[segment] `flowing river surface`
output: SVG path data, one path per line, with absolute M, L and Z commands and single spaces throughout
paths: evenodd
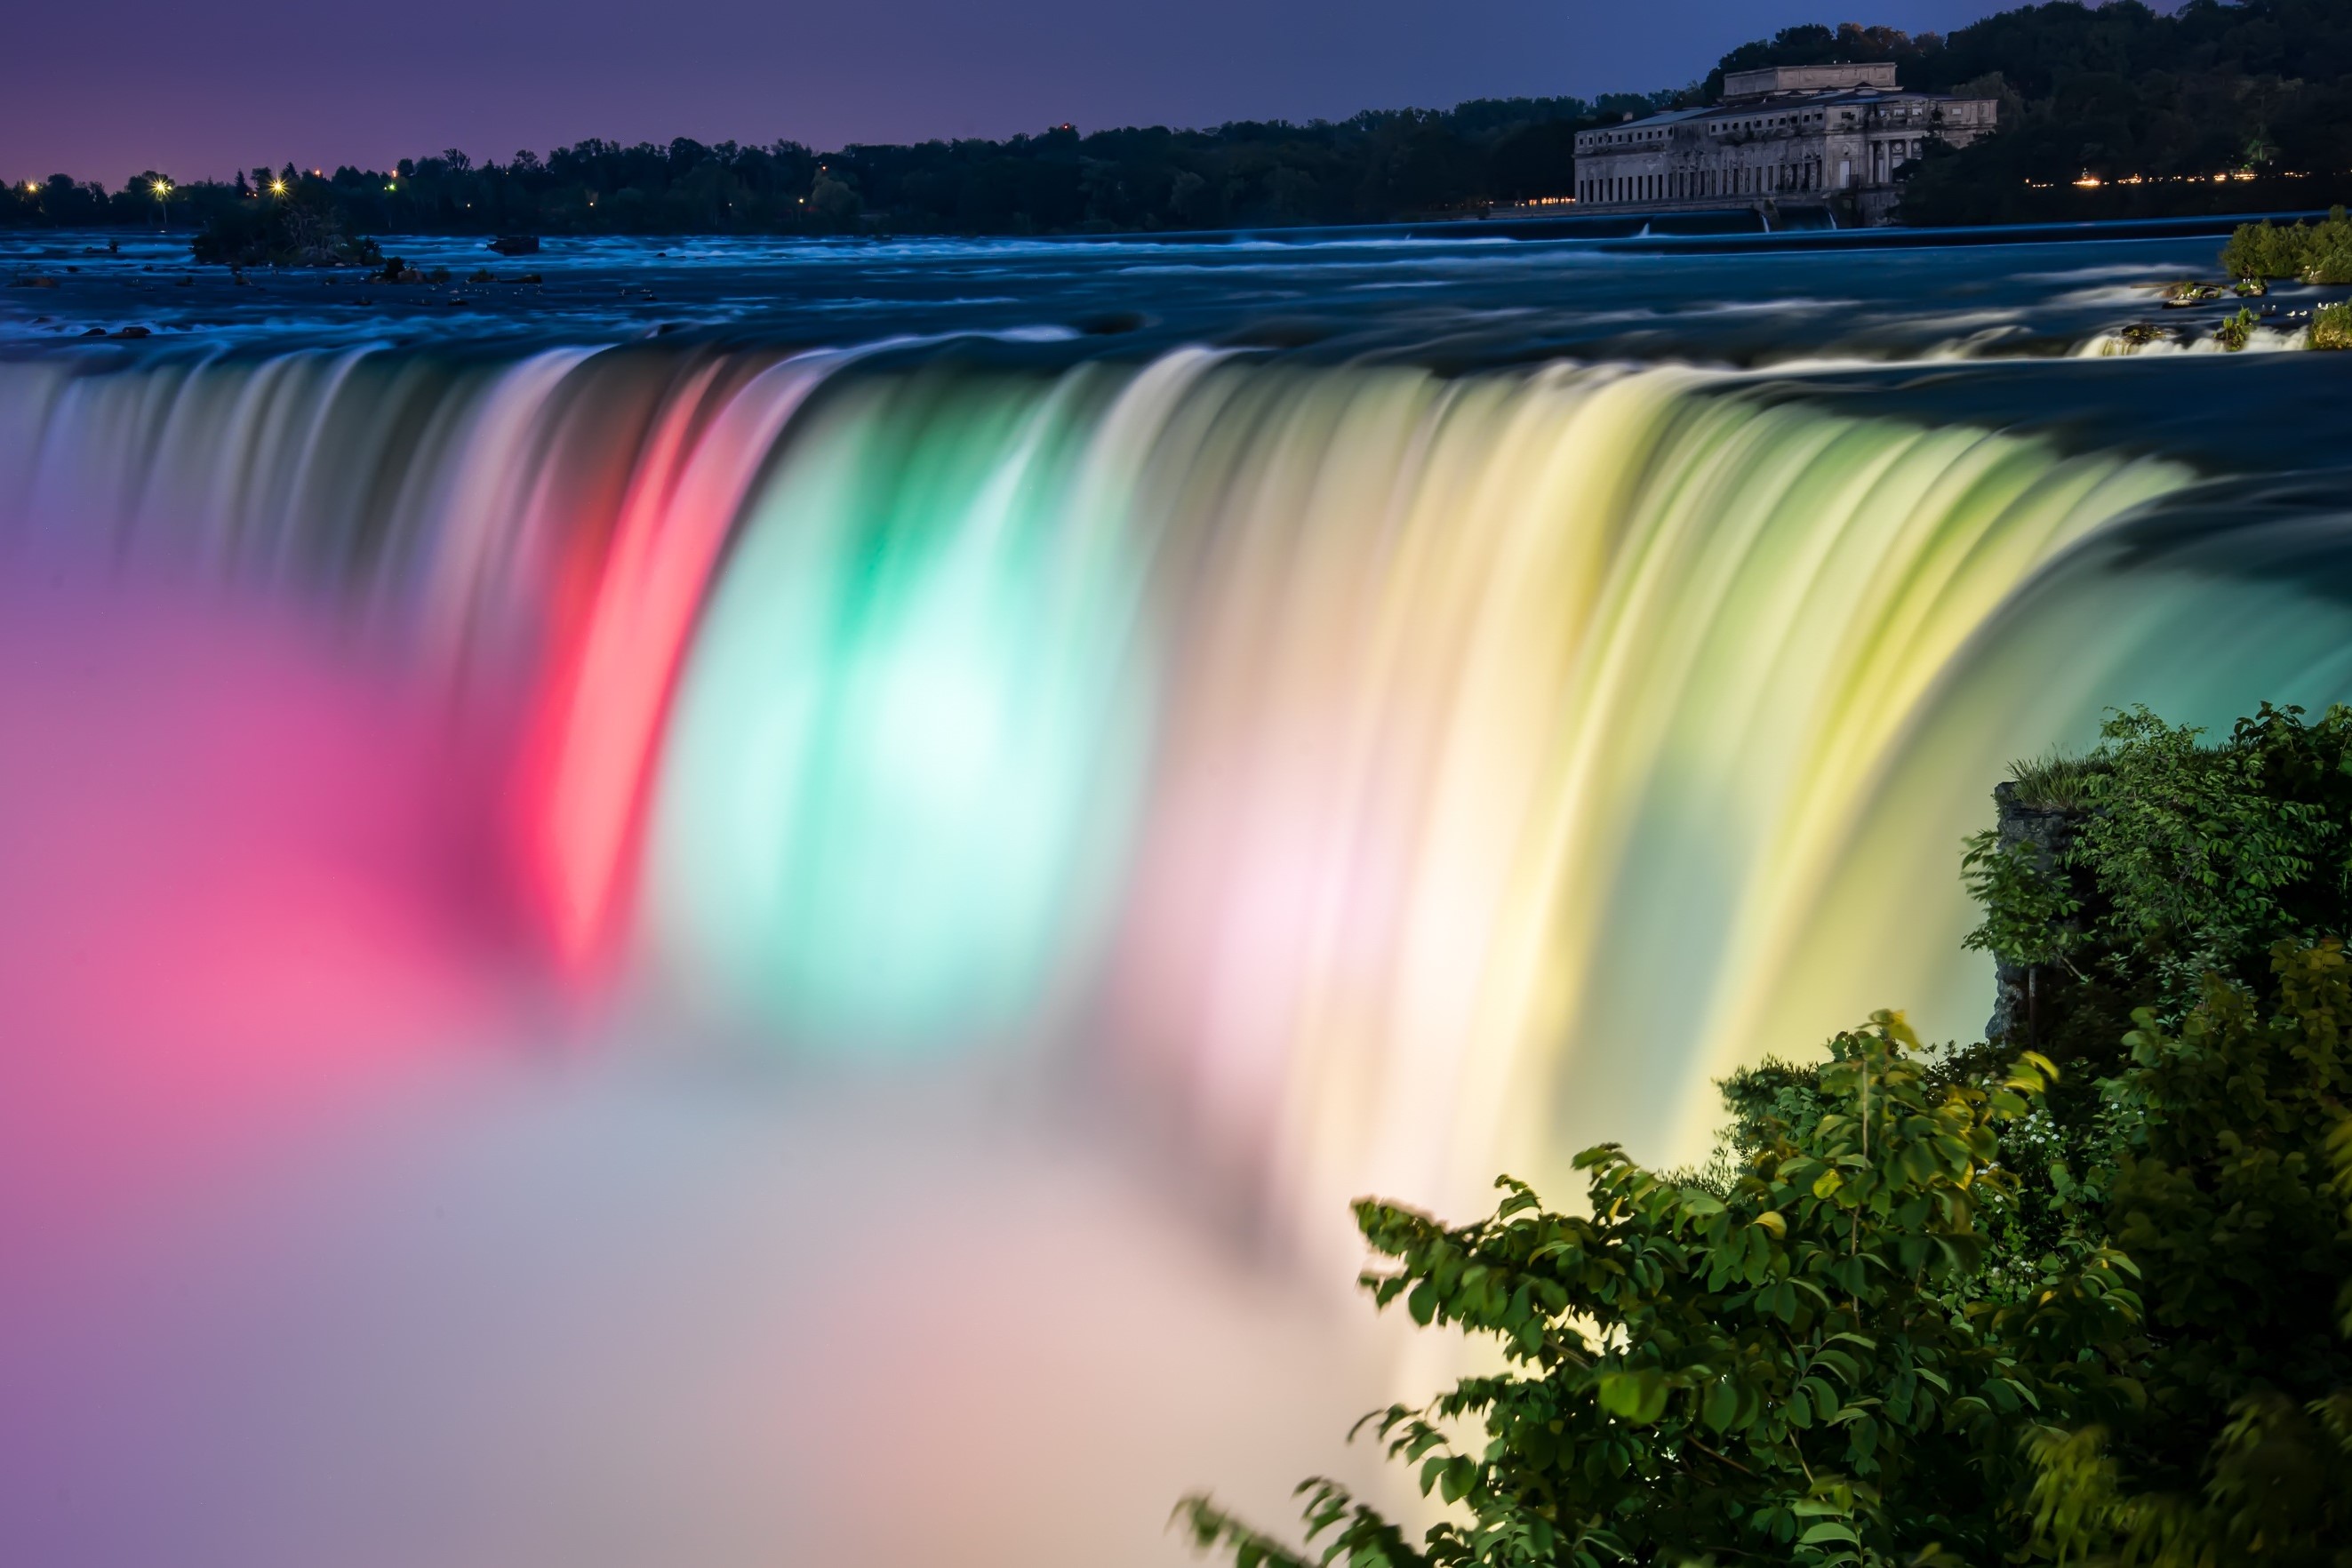
M 1429 1385 L 1445 1356 L 1352 1302 L 1348 1198 L 1372 1191 L 1466 1215 L 1503 1169 L 1570 1200 L 1573 1153 L 1608 1138 L 1662 1165 L 1705 1154 L 1721 1074 L 1896 1005 L 1935 1038 L 1974 1039 L 1990 1003 L 1957 860 L 2010 760 L 2085 743 L 2116 706 L 2218 726 L 2265 700 L 2319 707 L 2352 694 L 2351 360 L 2300 351 L 2303 313 L 2342 291 L 2282 286 L 2238 354 L 2159 290 L 2212 270 L 2219 235 L 2194 225 L 1963 236 L 1583 237 L 1559 226 L 1138 242 L 560 241 L 516 261 L 447 238 L 386 246 L 444 283 L 189 271 L 176 240 L 0 239 L 0 1143 L 1 1555 L 55 1563 L 1174 1563 L 1167 1507 L 1200 1485 L 1276 1523 L 1297 1475 L 1372 1468 L 1338 1439 L 1360 1410 Z

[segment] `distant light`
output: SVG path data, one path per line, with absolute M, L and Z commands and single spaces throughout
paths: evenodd
M 2084 175 L 2074 183 L 2078 188 L 2096 188 L 2102 184 L 2100 178 L 2086 172 Z
M 283 179 L 277 179 L 270 183 L 269 189 L 273 195 L 285 195 L 288 186 Z
M 166 196 L 173 188 L 167 181 L 162 179 L 158 179 L 152 182 L 152 188 L 154 194 L 159 197 Z

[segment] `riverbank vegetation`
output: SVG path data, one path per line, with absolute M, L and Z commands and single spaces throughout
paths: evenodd
M 2352 197 L 2352 10 L 2333 0 L 2190 0 L 2167 14 L 2131 0 L 2099 6 L 2053 3 L 2003 12 L 1955 33 L 1903 67 L 1906 85 L 1998 98 L 2001 132 L 1959 151 L 1934 147 L 1914 168 L 1901 208 L 1904 222 L 1939 225 L 2119 218 L 2324 208 Z
M 273 201 L 323 214 L 345 237 L 405 233 L 901 235 L 1146 232 L 1468 217 L 1571 192 L 1577 131 L 1717 99 L 1725 71 L 1770 65 L 1893 60 L 1906 87 L 1997 98 L 2002 130 L 1961 151 L 1936 144 L 1906 170 L 1905 222 L 1951 224 L 2313 209 L 2352 198 L 2352 10 L 2334 0 L 2191 0 L 2168 15 L 2131 0 L 2092 7 L 2064 1 L 2007 11 L 1943 36 L 1856 25 L 1795 26 L 1734 50 L 1688 87 L 1616 95 L 1469 100 L 1446 110 L 1371 110 L 1338 121 L 1238 121 L 1203 130 L 1052 128 L 1033 135 L 815 150 L 786 140 L 765 145 L 589 142 L 482 163 L 455 149 L 381 170 L 257 168 L 228 182 L 182 182 L 145 170 L 117 190 L 62 174 L 17 181 L 0 198 L 0 226 L 174 226 L 214 233 L 223 254 L 316 255 L 316 244 L 249 243 Z
M 2336 207 L 2323 222 L 2281 226 L 2266 221 L 2239 226 L 2221 255 L 2221 265 L 2232 279 L 2260 280 L 2281 279 L 2328 285 L 2352 284 L 2352 222 L 2342 206 Z
M 1008 140 L 853 146 L 824 154 L 789 141 L 761 147 L 677 140 L 664 146 L 593 142 L 478 164 L 460 151 L 402 162 L 390 171 L 256 169 L 226 184 L 175 184 L 147 173 L 114 194 L 63 177 L 17 185 L 0 204 L 0 224 L 67 226 L 177 224 L 194 230 L 257 226 L 236 216 L 294 204 L 332 211 L 342 232 L 358 237 L 408 233 L 902 235 L 1101 233 L 1388 221 L 1407 216 L 1475 216 L 1489 204 L 1538 197 L 1568 187 L 1577 129 L 1653 110 L 1671 93 L 1585 100 L 1574 98 L 1475 100 L 1444 111 L 1373 111 L 1341 121 L 1235 123 L 1203 131 L 1053 129 Z
M 2352 712 L 2265 709 L 2217 741 L 2140 711 L 2116 716 L 2089 758 L 2039 760 L 2003 790 L 2000 821 L 1969 844 L 1964 868 L 1985 916 L 1971 942 L 1999 961 L 2001 1001 L 1987 1044 L 1931 1050 L 1893 1013 L 1832 1040 L 1814 1063 L 1767 1063 L 1724 1084 L 1730 1125 L 1715 1163 L 1696 1173 L 1647 1171 L 1612 1144 L 1584 1152 L 1587 1213 L 1554 1213 L 1508 1177 L 1495 1214 L 1463 1226 L 1370 1198 L 1355 1213 L 1379 1264 L 1363 1279 L 1377 1304 L 1496 1344 L 1504 1370 L 1465 1379 L 1424 1407 L 1393 1406 L 1367 1421 L 1445 1515 L 1418 1539 L 1330 1480 L 1308 1481 L 1305 1552 L 1195 1496 L 1179 1512 L 1196 1542 L 1257 1564 L 1507 1565 L 1772 1562 L 1812 1568 L 2017 1563 L 2336 1565 L 2352 1531 Z
M 2309 331 L 2308 344 L 2311 349 L 2328 351 L 2352 350 L 2352 302 L 2337 301 L 2318 307 L 2315 310 Z

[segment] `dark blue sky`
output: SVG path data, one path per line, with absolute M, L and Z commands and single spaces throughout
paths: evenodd
M 1794 21 L 1853 19 L 1941 31 L 2004 6 L 1997 0 L 1849 0 L 1827 8 L 1801 0 L 47 0 L 12 10 L 0 95 L 0 176 L 21 179 L 62 170 L 114 183 L 150 164 L 184 179 L 264 162 L 373 165 L 449 146 L 496 157 L 586 137 L 845 142 L 1008 133 L 1057 122 L 1204 124 L 1234 118 L 1342 117 L 1364 107 L 1444 106 L 1467 97 L 1637 89 L 1687 82 L 1731 46 Z

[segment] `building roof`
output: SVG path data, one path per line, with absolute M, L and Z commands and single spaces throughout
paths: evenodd
M 1728 99 L 1791 91 L 1805 91 L 1845 88 L 1875 88 L 1892 89 L 1897 88 L 1896 68 L 1893 61 L 1853 64 L 1828 64 L 1770 67 L 1725 74 L 1722 93 Z
M 1758 114 L 1778 114 L 1787 110 L 1905 102 L 1946 102 L 1966 101 L 1948 95 L 1891 87 L 1851 86 L 1783 91 L 1764 95 L 1753 95 L 1705 107 L 1672 110 L 1577 133 L 1580 147 L 1623 137 L 1635 141 L 1650 139 L 1644 133 L 1694 121 L 1742 119 Z

